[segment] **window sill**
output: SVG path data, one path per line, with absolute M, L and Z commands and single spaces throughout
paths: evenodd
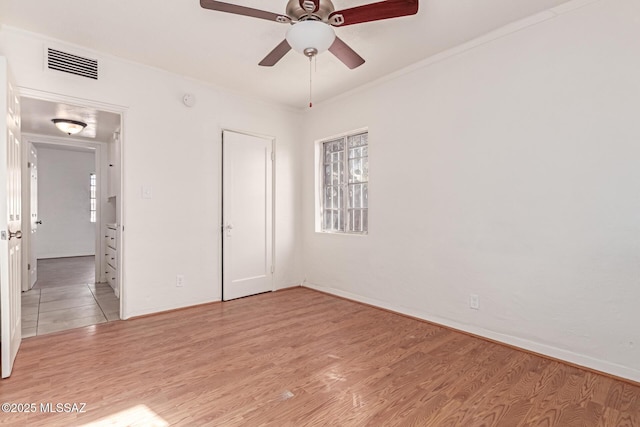
M 347 236 L 364 237 L 368 236 L 368 232 L 362 233 L 356 233 L 338 232 L 320 231 L 316 230 L 315 233 L 317 234 L 326 235 L 343 236 Z

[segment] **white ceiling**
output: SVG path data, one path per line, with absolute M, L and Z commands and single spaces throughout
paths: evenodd
M 299 108 L 306 107 L 309 90 L 309 65 L 306 57 L 291 51 L 273 68 L 259 67 L 258 62 L 283 40 L 288 25 L 202 9 L 198 0 L 165 1 L 127 0 L 0 0 L 0 19 L 3 23 L 194 78 Z M 314 102 L 325 100 L 491 31 L 512 22 L 566 2 L 566 0 L 420 0 L 420 11 L 414 16 L 337 28 L 335 32 L 367 61 L 363 66 L 351 71 L 328 52 L 318 56 L 316 73 L 314 77 Z M 286 0 L 225 0 L 228 2 L 284 14 Z M 334 0 L 336 10 L 370 2 L 361 0 Z
M 96 142 L 110 142 L 114 132 L 120 130 L 120 115 L 91 108 L 22 97 L 21 102 L 21 132 L 64 138 L 71 138 Z M 71 119 L 84 122 L 88 125 L 83 131 L 71 137 L 57 129 L 51 120 L 55 118 Z

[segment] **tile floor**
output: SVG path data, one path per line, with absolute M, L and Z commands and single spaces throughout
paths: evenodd
M 86 284 L 95 282 L 95 256 L 83 256 L 79 257 L 69 257 L 61 258 L 37 259 L 37 274 L 38 278 L 33 289 L 43 289 L 51 287 L 59 287 L 64 286 Z
M 110 286 L 104 282 L 95 284 L 86 284 L 50 287 L 41 289 L 33 289 L 22 294 L 22 334 L 23 338 L 106 322 L 119 319 L 119 302 Z

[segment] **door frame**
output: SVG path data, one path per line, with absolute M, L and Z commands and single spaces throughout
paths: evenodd
M 219 243 L 218 248 L 219 253 L 218 262 L 220 274 L 220 300 L 225 302 L 224 295 L 223 243 L 224 223 L 224 218 L 223 211 L 224 205 L 223 194 L 224 184 L 223 180 L 224 164 L 224 132 L 232 132 L 249 136 L 267 139 L 271 141 L 272 158 L 271 179 L 271 253 L 271 257 L 273 269 L 271 276 L 271 292 L 275 291 L 275 272 L 277 271 L 276 246 L 276 165 L 277 158 L 276 149 L 276 137 L 271 135 L 248 131 L 230 127 L 220 127 L 219 132 L 220 138 L 219 159 L 219 183 L 219 192 L 220 196 L 218 200 L 219 223 L 217 227 L 217 234 Z
M 117 114 L 121 116 L 120 137 L 120 151 L 118 160 L 120 164 L 119 191 L 120 199 L 117 204 L 116 214 L 119 223 L 118 250 L 118 267 L 117 273 L 120 307 L 120 319 L 126 319 L 125 308 L 126 291 L 125 256 L 125 217 L 126 209 L 124 201 L 125 197 L 125 189 L 124 182 L 125 174 L 124 170 L 125 160 L 124 150 L 125 144 L 128 107 L 94 100 L 70 96 L 19 86 L 20 97 L 26 97 L 45 101 L 62 103 L 80 106 Z M 57 137 L 37 136 L 42 142 L 46 140 L 55 141 Z M 68 146 L 73 139 L 60 138 L 59 141 L 66 141 Z M 96 254 L 102 253 L 102 246 L 96 248 Z M 85 146 L 92 143 L 82 140 L 81 141 Z M 102 216 L 97 212 L 97 221 Z M 24 134 L 28 137 L 33 137 L 33 134 Z M 96 151 L 96 163 L 98 154 L 100 150 Z M 27 265 L 23 264 L 23 273 Z
M 24 247 L 24 254 L 22 262 L 22 274 L 26 274 L 27 278 L 22 281 L 21 287 L 23 292 L 30 290 L 35 283 L 31 284 L 31 274 L 32 270 L 28 267 L 31 262 L 33 231 L 33 218 L 31 217 L 33 209 L 32 201 L 33 197 L 32 186 L 32 181 L 31 177 L 33 169 L 33 165 L 31 162 L 31 150 L 33 143 L 25 139 L 25 146 L 22 152 L 23 158 L 27 158 L 22 163 L 22 206 L 26 213 L 22 223 L 22 229 L 27 230 L 29 234 L 23 243 Z M 32 147 L 37 150 L 35 146 Z

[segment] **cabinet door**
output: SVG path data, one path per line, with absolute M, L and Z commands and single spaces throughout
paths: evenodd
M 109 265 L 107 265 L 105 270 L 107 282 L 111 287 L 115 291 L 117 287 L 117 278 L 116 269 Z
M 111 266 L 115 269 L 117 270 L 117 254 L 115 249 L 110 247 L 106 247 L 106 253 L 105 257 L 106 257 L 107 264 Z
M 106 242 L 106 246 L 109 247 L 113 248 L 115 251 L 117 248 L 117 234 L 116 230 L 111 228 L 107 228 L 106 231 L 105 236 Z

